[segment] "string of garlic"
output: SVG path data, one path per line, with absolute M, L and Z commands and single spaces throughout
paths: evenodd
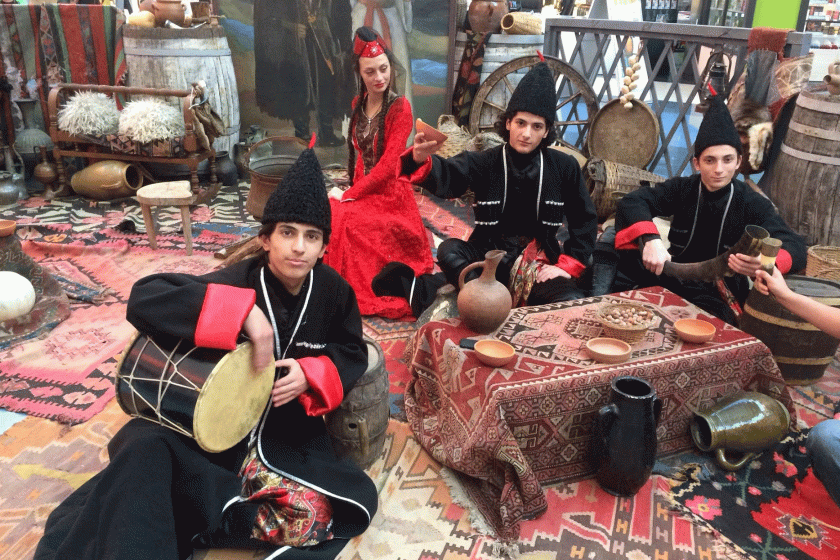
M 639 78 L 638 71 L 641 66 L 638 60 L 638 56 L 634 54 L 628 58 L 629 67 L 625 69 L 625 75 L 623 79 L 623 84 L 621 88 L 621 94 L 620 101 L 626 109 L 631 109 L 633 105 L 632 101 L 635 97 L 633 91 L 637 86 L 637 81 Z

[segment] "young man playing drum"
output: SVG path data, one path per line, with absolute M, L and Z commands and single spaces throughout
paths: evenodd
M 709 97 L 710 104 L 695 139 L 693 164 L 698 173 L 689 177 L 675 177 L 651 187 L 644 186 L 624 196 L 618 203 L 614 232 L 608 228 L 596 244 L 593 269 L 593 295 L 656 285 L 665 287 L 713 315 L 731 324 L 736 324 L 737 314 L 749 291 L 748 277 L 753 277 L 760 264 L 760 257 L 734 253 L 728 257 L 728 268 L 736 274 L 716 282 L 681 280 L 663 274 L 664 263 L 671 260 L 675 263 L 696 263 L 713 259 L 737 243 L 748 225 L 760 226 L 783 243 L 775 263 L 784 272 L 803 269 L 806 263 L 806 247 L 802 239 L 786 225 L 769 200 L 735 178 L 741 162 L 741 140 L 722 98 L 716 95 Z M 666 249 L 652 218 L 672 216 L 669 234 L 670 248 Z
M 266 203 L 259 238 L 266 253 L 203 276 L 157 274 L 140 280 L 132 290 L 127 309 L 128 320 L 142 332 L 158 339 L 186 339 L 201 347 L 232 349 L 245 334 L 253 343 L 255 371 L 274 361 L 278 372 L 265 412 L 250 437 L 221 453 L 204 452 L 193 439 L 140 417 L 130 420 L 109 443 L 110 464 L 58 506 L 51 515 L 34 557 L 39 560 L 149 559 L 180 560 L 188 558 L 195 547 L 267 547 L 275 549 L 270 558 L 334 558 L 349 538 L 364 532 L 376 510 L 378 492 L 369 477 L 349 461 L 336 459 L 321 415 L 335 408 L 368 366 L 360 316 L 353 290 L 334 270 L 320 263 L 330 234 L 330 207 L 320 166 L 312 149 L 305 150 Z

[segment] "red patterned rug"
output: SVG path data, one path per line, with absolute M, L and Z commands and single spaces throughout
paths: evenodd
M 765 560 L 835 560 L 840 557 L 840 510 L 814 475 L 805 451 L 808 429 L 789 435 L 772 450 L 764 453 L 741 471 L 733 473 L 716 470 L 710 472 L 698 464 L 685 466 L 686 480 L 671 488 L 672 498 L 686 517 L 720 535 L 721 542 L 727 541 L 745 558 Z
M 168 248 L 178 243 L 179 236 L 163 236 L 159 250 L 133 246 L 125 239 L 100 239 L 94 246 L 73 240 L 73 235 L 51 234 L 52 242 L 27 241 L 37 233 L 25 228 L 20 231 L 23 251 L 42 266 L 62 279 L 62 284 L 79 286 L 75 293 L 88 294 L 89 298 L 71 299 L 71 316 L 40 338 L 15 345 L 0 351 L 0 408 L 53 419 L 70 424 L 84 422 L 100 411 L 113 395 L 113 377 L 118 358 L 134 329 L 125 319 L 125 306 L 131 286 L 139 278 L 157 272 L 181 272 L 199 274 L 210 271 L 220 263 L 212 254 L 224 244 L 234 241 L 238 236 L 204 231 L 196 237 L 195 252 L 188 258 L 182 249 Z

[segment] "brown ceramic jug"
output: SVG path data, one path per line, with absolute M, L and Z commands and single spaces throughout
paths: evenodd
M 472 0 L 468 9 L 468 19 L 471 29 L 477 33 L 498 33 L 501 29 L 501 20 L 508 12 L 508 4 L 506 0 Z
M 186 17 L 186 6 L 179 0 L 154 0 L 151 6 L 152 13 L 154 13 L 156 26 L 163 27 L 168 20 L 177 25 L 184 26 Z
M 495 278 L 497 266 L 506 253 L 501 250 L 490 250 L 485 255 L 485 261 L 472 263 L 463 269 L 459 277 L 459 291 L 457 302 L 460 318 L 467 327 L 479 334 L 487 334 L 498 328 L 508 316 L 512 306 L 512 298 L 507 288 Z M 465 275 L 477 267 L 484 267 L 481 276 L 465 283 Z

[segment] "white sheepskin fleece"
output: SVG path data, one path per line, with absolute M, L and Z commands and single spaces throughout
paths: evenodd
M 144 143 L 171 138 L 184 135 L 185 127 L 183 113 L 178 109 L 160 100 L 152 99 L 138 99 L 127 103 L 121 112 L 119 120 L 119 133 L 128 137 L 137 142 Z
M 120 115 L 115 102 L 112 98 L 103 93 L 88 91 L 80 91 L 71 96 L 65 105 L 58 111 L 58 125 L 60 129 L 72 134 L 99 135 L 117 133 Z

